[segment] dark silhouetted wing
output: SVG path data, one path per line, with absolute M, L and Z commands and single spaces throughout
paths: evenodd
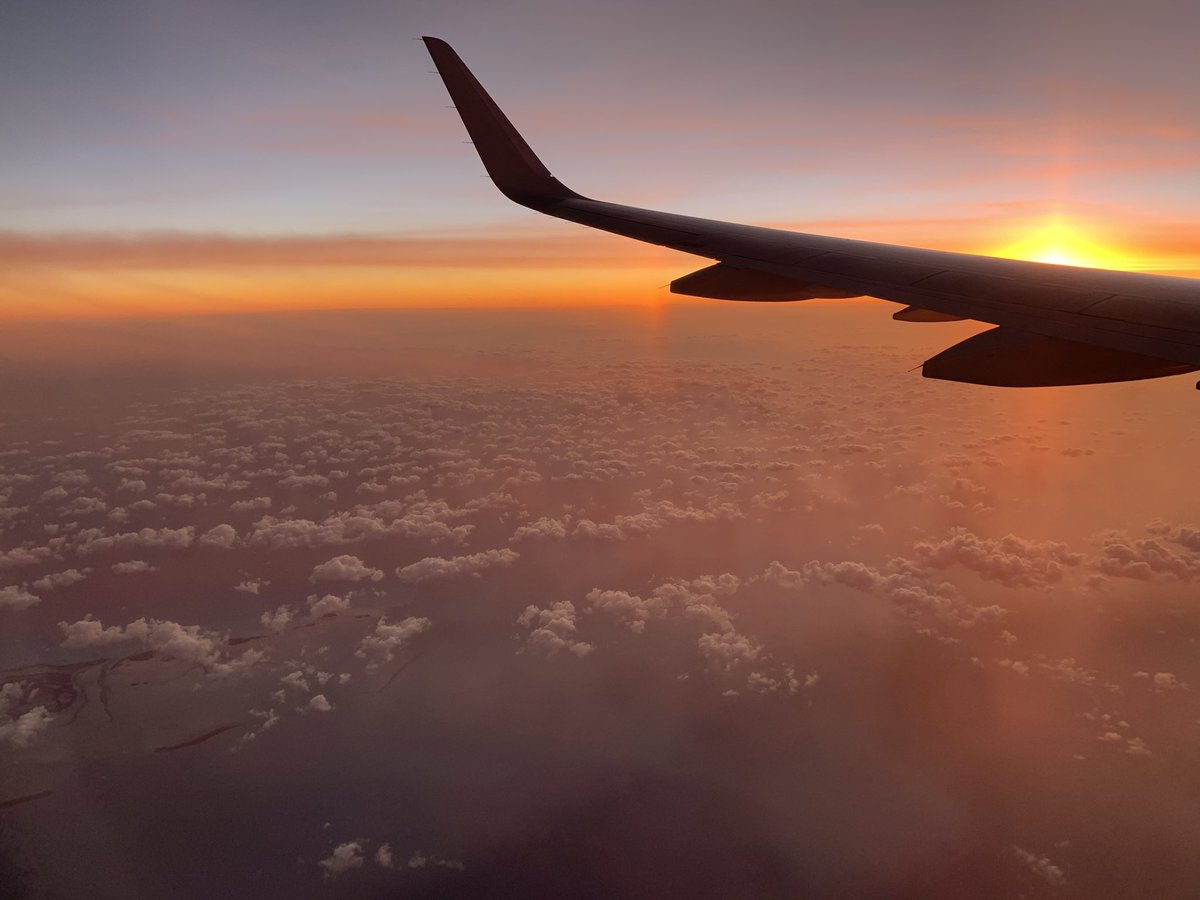
M 784 301 L 826 297 L 870 296 L 907 305 L 897 319 L 922 322 L 973 319 L 1000 326 L 958 344 L 928 361 L 922 371 L 928 377 L 1010 387 L 1121 381 L 1190 372 L 1200 368 L 1200 282 L 1193 279 L 1035 263 L 829 237 L 696 218 L 589 199 L 570 190 L 554 178 L 450 46 L 437 38 L 425 37 L 426 44 L 487 171 L 498 188 L 512 200 L 547 215 L 719 261 L 672 284 L 676 293 L 743 301 Z

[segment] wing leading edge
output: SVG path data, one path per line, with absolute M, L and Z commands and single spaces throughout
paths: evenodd
M 424 41 L 491 179 L 508 198 L 543 214 L 714 260 L 719 263 L 674 281 L 672 291 L 695 296 L 764 302 L 830 297 L 870 296 L 907 305 L 895 318 L 907 321 L 977 320 L 999 326 L 953 346 L 922 365 L 925 377 L 1004 386 L 1035 386 L 1125 381 L 1200 370 L 1200 281 L 1185 278 L 1043 264 L 814 235 L 684 216 L 590 199 L 570 190 L 552 175 L 454 51 L 441 39 L 425 36 Z

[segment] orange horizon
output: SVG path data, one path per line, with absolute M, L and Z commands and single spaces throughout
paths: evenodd
M 470 233 L 431 237 L 348 234 L 261 236 L 167 232 L 121 234 L 0 232 L 0 322 L 340 309 L 561 308 L 613 306 L 657 306 L 679 300 L 665 289 L 669 281 L 709 264 L 706 260 L 601 234 L 573 233 L 523 226 L 495 229 L 504 236 Z M 1200 274 L 1200 224 L 1171 225 L 1126 222 L 1115 228 L 1090 220 L 1044 215 L 1017 219 L 848 220 L 786 224 L 789 229 L 939 249 L 1096 267 L 1192 276 Z

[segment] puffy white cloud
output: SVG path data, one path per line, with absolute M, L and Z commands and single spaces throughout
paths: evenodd
M 71 648 L 79 648 L 97 646 L 124 641 L 128 639 L 123 628 L 116 626 L 104 627 L 100 621 L 96 620 L 89 613 L 85 618 L 74 623 L 59 621 L 58 626 L 65 636 L 61 646 Z
M 316 694 L 310 698 L 308 705 L 310 709 L 320 712 L 328 712 L 334 709 L 332 705 L 323 694 Z
M 73 568 L 61 572 L 47 575 L 34 581 L 31 586 L 36 590 L 44 591 L 73 585 L 86 579 L 86 571 L 82 572 L 77 569 Z
M 144 528 L 139 531 L 108 535 L 99 529 L 86 529 L 80 532 L 78 537 L 77 554 L 84 555 L 118 549 L 128 549 L 137 547 L 156 548 L 185 548 L 191 546 L 195 538 L 195 529 L 192 525 L 176 529 L 166 528 L 158 529 Z
M 1175 552 L 1158 539 L 1130 539 L 1122 535 L 1114 535 L 1104 537 L 1100 556 L 1096 561 L 1097 568 L 1106 575 L 1146 580 L 1158 575 L 1168 575 L 1183 580 L 1189 580 L 1200 577 L 1200 554 L 1189 551 Z
M 0 718 L 0 743 L 6 742 L 14 747 L 23 748 L 34 742 L 39 734 L 47 729 L 53 717 L 44 706 L 37 706 L 14 718 L 10 718 L 6 715 Z
M 110 569 L 116 574 L 133 574 L 158 571 L 156 567 L 143 560 L 132 560 L 113 564 Z
M 959 565 L 975 572 L 982 577 L 1010 587 L 1049 585 L 1061 581 L 1065 567 L 1077 566 L 1084 560 L 1081 554 L 1071 552 L 1065 543 L 1049 541 L 1040 542 L 1026 540 L 1011 534 L 997 540 L 981 537 L 964 529 L 957 529 L 945 540 L 918 543 L 914 549 L 919 559 L 933 568 L 946 568 L 953 565 Z
M 280 682 L 286 686 L 300 691 L 306 693 L 311 689 L 303 671 L 299 670 L 295 670 L 280 678 Z
M 416 583 L 468 575 L 475 575 L 490 567 L 508 567 L 519 558 L 520 553 L 506 549 L 493 549 L 469 555 L 450 558 L 428 557 L 420 561 L 398 569 L 396 574 L 405 582 Z
M 320 618 L 328 614 L 340 612 L 348 608 L 350 601 L 349 596 L 343 597 L 332 594 L 318 595 L 314 594 L 309 596 L 306 601 L 310 614 L 314 618 Z
M 409 617 L 397 623 L 390 623 L 383 617 L 377 623 L 373 634 L 364 637 L 354 655 L 366 660 L 369 666 L 378 666 L 391 661 L 397 651 L 413 638 L 429 629 L 432 625 L 428 618 Z
M 1027 869 L 1040 877 L 1049 884 L 1058 887 L 1063 886 L 1068 883 L 1064 871 L 1058 866 L 1053 864 L 1048 857 L 1042 856 L 1015 845 L 1011 849 L 1014 854 Z
M 61 510 L 64 514 L 73 516 L 86 515 L 93 513 L 104 512 L 108 509 L 107 505 L 102 499 L 91 497 L 76 497 Z
M 228 524 L 221 524 L 214 527 L 199 537 L 197 541 L 197 545 L 229 549 L 235 546 L 237 542 L 237 530 Z
M 139 618 L 122 627 L 114 626 L 106 627 L 89 615 L 75 623 L 59 622 L 58 625 L 64 636 L 62 647 L 80 648 L 109 644 L 124 640 L 135 640 L 154 652 L 188 663 L 201 666 L 209 677 L 225 677 L 242 673 L 265 659 L 264 652 L 253 648 L 246 649 L 236 656 L 232 655 L 221 637 L 196 625 L 183 625 L 173 621 Z
M 587 538 L 610 540 L 623 540 L 646 535 L 661 530 L 674 523 L 702 523 L 743 518 L 741 512 L 730 502 L 710 502 L 707 508 L 681 507 L 668 500 L 661 500 L 651 504 L 646 504 L 642 512 L 626 515 L 617 515 L 612 523 L 597 523 L 590 519 L 582 519 L 576 523 L 571 535 Z
M 567 534 L 567 524 L 565 520 L 557 518 L 542 517 L 528 524 L 518 527 L 510 538 L 510 543 L 515 543 L 524 540 L 565 538 Z
M 964 600 L 954 586 L 947 583 L 933 584 L 921 568 L 909 560 L 900 557 L 891 559 L 882 570 L 857 561 L 829 562 L 809 561 L 798 570 L 790 569 L 776 560 L 769 564 L 758 580 L 797 591 L 808 585 L 839 585 L 885 597 L 910 614 L 927 613 L 948 624 L 965 627 L 1002 618 L 1006 611 L 998 606 L 977 607 Z
M 39 564 L 44 560 L 54 555 L 53 550 L 48 546 L 41 547 L 16 547 L 6 552 L 0 552 L 0 571 L 21 566 Z
M 262 510 L 271 508 L 272 504 L 272 499 L 267 496 L 261 496 L 250 499 L 234 501 L 229 507 L 230 511 L 236 512 Z
M 255 523 L 248 539 L 248 543 L 276 548 L 333 546 L 394 537 L 422 538 L 437 541 L 461 542 L 470 534 L 474 525 L 451 526 L 450 522 L 469 512 L 453 509 L 443 502 L 418 499 L 410 502 L 384 501 L 373 506 L 358 507 L 354 512 L 335 512 L 319 523 L 305 519 L 282 519 L 267 515 Z
M 263 613 L 260 617 L 260 622 L 269 630 L 273 632 L 280 632 L 286 629 L 294 620 L 294 612 L 291 607 L 285 605 L 281 605 L 273 612 L 269 610 Z
M 697 645 L 702 657 L 711 668 L 724 671 L 729 671 L 740 663 L 753 661 L 759 658 L 763 651 L 762 645 L 745 635 L 732 631 L 702 634 L 698 640 Z
M 344 581 L 357 582 L 366 580 L 377 582 L 383 578 L 383 571 L 367 566 L 359 557 L 351 555 L 339 555 L 314 568 L 310 580 L 315 582 L 324 581 Z
M 1186 683 L 1180 680 L 1174 673 L 1164 672 L 1156 672 L 1153 677 L 1153 683 L 1156 689 L 1160 691 L 1165 691 L 1187 689 Z
M 15 610 L 23 610 L 41 602 L 41 598 L 30 592 L 20 585 L 9 585 L 0 589 L 0 608 L 9 608 Z
M 363 850 L 363 839 L 342 843 L 334 847 L 330 856 L 319 861 L 318 865 L 323 869 L 325 878 L 331 878 L 350 870 L 360 868 L 364 865 Z
M 264 579 L 245 579 L 233 587 L 235 591 L 251 594 L 258 595 L 263 587 L 271 583 Z
M 566 600 L 553 603 L 550 607 L 542 608 L 530 605 L 518 618 L 516 623 L 530 629 L 526 644 L 529 649 L 551 656 L 563 650 L 581 658 L 591 653 L 594 648 L 591 644 L 577 640 L 575 636 L 577 632 L 576 611 L 574 604 Z

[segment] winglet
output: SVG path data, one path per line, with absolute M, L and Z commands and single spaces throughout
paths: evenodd
M 488 173 L 498 188 L 510 199 L 519 204 L 543 211 L 563 200 L 580 197 L 553 177 L 448 43 L 437 38 L 427 36 L 422 38 L 454 103 Z

